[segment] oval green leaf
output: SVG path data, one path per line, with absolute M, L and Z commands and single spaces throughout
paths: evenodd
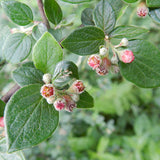
M 79 79 L 78 70 L 78 68 L 73 62 L 69 61 L 63 61 L 59 62 L 56 66 L 53 77 L 53 83 L 56 88 L 61 89 L 62 89 L 68 86 L 68 83 L 72 81 L 73 78 L 78 79 Z
M 94 21 L 96 26 L 102 29 L 105 33 L 105 34 L 109 34 L 114 28 L 116 21 L 116 19 L 115 14 L 113 9 L 107 0 L 101 0 L 97 5 L 94 11 L 93 16 Z
M 7 37 L 7 38 L 3 47 L 3 55 L 7 61 L 9 61 L 11 63 L 15 64 L 21 62 L 27 58 L 30 53 L 32 49 L 32 44 L 31 39 L 27 34 L 23 33 L 17 33 L 13 34 Z
M 128 48 L 133 51 L 134 55 L 135 55 L 135 59 L 132 63 L 128 64 L 127 64 L 120 62 L 120 69 L 123 76 L 128 80 L 134 83 L 138 86 L 145 88 L 151 88 L 155 87 L 160 86 L 160 52 L 154 45 L 149 42 L 142 40 L 132 40 L 134 41 L 130 41 L 129 44 Z
M 94 54 L 99 52 L 99 47 L 100 45 L 104 45 L 104 40 L 105 36 L 103 31 L 100 29 L 96 27 L 92 26 L 87 26 L 89 27 L 84 27 L 76 30 L 72 33 L 63 41 L 62 42 L 62 46 L 67 49 L 71 52 L 76 53 L 74 54 L 82 55 L 82 56 Z
M 5 111 L 5 122 L 7 138 L 8 148 L 8 152 L 12 152 L 26 148 L 31 147 L 38 144 L 48 138 L 55 130 L 58 124 L 59 118 L 59 114 L 55 109 L 53 105 L 49 105 L 44 98 L 40 95 L 40 91 L 41 85 L 35 84 L 34 85 L 30 85 L 20 89 L 20 90 L 15 93 L 7 104 Z
M 150 9 L 149 12 L 149 16 L 154 20 L 152 21 L 156 21 L 155 22 L 160 24 L 160 8 L 155 8 L 157 9 Z
M 77 108 L 93 108 L 94 106 L 94 100 L 92 96 L 86 91 L 85 91 L 81 94 L 80 95 L 80 99 L 77 103 Z
M 148 7 L 160 7 L 160 1 L 158 0 L 146 0 L 146 3 Z
M 52 21 L 52 23 L 57 25 L 58 24 L 59 24 L 62 19 L 62 11 L 58 3 L 54 0 L 45 0 L 44 5 L 45 10 L 47 18 L 48 18 L 51 23 Z
M 50 33 L 46 32 L 37 42 L 34 47 L 33 52 L 33 61 L 37 69 L 41 70 L 44 73 L 49 73 L 53 74 L 55 67 L 58 62 L 62 60 L 63 56 L 63 52 L 59 44 L 55 39 Z
M 43 84 L 42 78 L 43 76 L 43 72 L 40 71 L 35 68 L 31 67 L 25 67 L 21 66 L 23 67 L 17 68 L 17 69 L 13 71 L 13 78 L 21 87 L 26 85 L 33 84 Z
M 134 3 L 139 1 L 137 0 L 122 0 L 125 2 L 130 3 Z
M 8 1 L 2 1 L 2 3 L 1 1 L 2 7 L 9 18 L 15 23 L 19 25 L 24 26 L 30 24 L 32 21 L 33 23 L 33 14 L 31 9 L 26 4 L 14 1 L 10 1 L 12 0 Z
M 93 18 L 92 13 L 93 15 L 93 9 L 89 8 L 85 8 L 87 9 L 84 9 L 81 15 L 81 20 L 83 25 L 94 25 Z
M 148 31 L 147 29 L 133 26 L 119 26 L 117 27 L 111 32 L 109 36 L 111 39 L 114 38 L 120 39 L 125 38 L 129 39 L 128 40 L 137 38 L 144 34 L 145 33 L 149 32 Z

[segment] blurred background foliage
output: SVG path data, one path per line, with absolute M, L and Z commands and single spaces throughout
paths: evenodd
M 80 77 L 85 83 L 88 91 L 92 94 L 95 99 L 95 105 L 94 109 L 86 110 L 76 110 L 72 113 L 62 112 L 60 114 L 60 124 L 55 133 L 55 134 L 46 141 L 31 149 L 23 150 L 27 160 L 160 160 L 160 88 L 150 89 L 145 89 L 139 88 L 123 79 L 120 74 L 112 74 L 102 77 L 97 76 L 86 64 L 87 57 L 81 57 L 64 51 L 64 59 L 68 59 L 74 61 L 79 67 Z M 80 5 L 74 5 L 60 1 L 58 1 L 62 8 L 64 17 L 60 25 L 54 26 L 56 29 L 50 31 L 58 41 L 62 40 L 66 36 L 75 29 L 81 25 L 81 13 L 86 8 L 93 8 L 98 0 L 94 0 L 90 3 L 84 3 Z M 160 26 L 152 21 L 148 15 L 147 18 L 141 19 L 136 16 L 136 4 L 128 6 L 125 5 L 117 21 L 117 25 L 135 25 L 147 28 L 151 31 L 146 35 L 143 38 L 155 43 L 160 50 Z M 12 65 L 0 59 L 0 98 L 15 84 L 11 77 L 11 72 L 19 65 Z M 0 8 L 0 45 L 2 45 L 6 36 L 10 33 L 10 29 L 18 26 L 9 21 L 2 10 Z M 41 20 L 36 3 L 36 1 L 28 0 L 19 0 L 28 4 L 33 10 L 35 18 L 37 21 Z M 31 56 L 27 59 L 31 61 Z

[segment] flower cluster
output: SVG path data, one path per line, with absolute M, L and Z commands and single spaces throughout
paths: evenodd
M 109 59 L 109 49 L 104 47 L 100 48 L 99 54 L 92 55 L 89 57 L 87 62 L 90 67 L 94 70 L 95 70 L 97 74 L 103 76 L 101 75 L 106 75 L 108 74 L 110 70 L 114 73 L 118 73 L 119 71 L 118 62 L 119 60 L 123 62 L 124 63 L 131 63 L 135 58 L 133 52 L 130 50 L 126 50 L 118 51 L 117 48 L 120 47 L 126 47 L 128 44 L 128 40 L 125 38 L 123 38 L 119 44 L 117 46 L 113 46 L 113 55 L 111 59 Z
M 141 2 L 137 8 L 137 14 L 138 16 L 143 18 L 147 16 L 149 12 L 149 10 L 145 3 L 146 2 Z
M 72 112 L 74 108 L 78 107 L 77 106 L 76 102 L 80 101 L 79 100 L 79 95 L 84 92 L 85 88 L 85 87 L 82 81 L 80 80 L 75 80 L 67 90 L 60 90 L 56 89 L 52 83 L 51 82 L 51 75 L 47 73 L 43 75 L 43 80 L 45 84 L 42 86 L 40 92 L 42 96 L 46 99 L 49 104 L 53 104 L 56 110 L 59 111 L 64 109 L 69 112 Z

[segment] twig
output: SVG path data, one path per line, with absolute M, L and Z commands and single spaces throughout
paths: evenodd
M 3 100 L 6 104 L 8 102 L 11 97 L 16 91 L 20 89 L 20 85 L 19 87 L 16 83 L 15 87 L 14 85 L 13 88 L 11 88 L 2 98 L 2 102 Z
M 43 4 L 42 0 L 37 0 L 37 2 L 39 10 L 40 13 L 44 24 L 45 24 L 48 29 L 50 29 L 50 25 L 48 20 L 46 16 L 44 11 Z

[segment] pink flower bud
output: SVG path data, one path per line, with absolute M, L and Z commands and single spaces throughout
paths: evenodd
M 134 61 L 135 58 L 133 52 L 129 50 L 127 50 L 123 51 L 120 55 L 120 57 L 119 57 L 122 62 L 127 63 L 132 63 L 130 62 Z
M 65 99 L 66 103 L 66 105 L 65 110 L 69 112 L 72 112 L 74 108 L 76 108 L 77 105 L 76 104 L 69 95 L 64 95 L 63 98 Z
M 41 92 L 40 90 L 42 96 L 45 98 L 50 98 L 48 97 L 54 96 L 55 92 L 55 90 L 52 84 L 45 84 L 47 85 L 43 85 L 41 88 Z
M 57 111 L 59 111 L 64 109 L 66 105 L 66 103 L 65 99 L 59 98 L 54 102 L 54 106 Z
M 146 17 L 148 14 L 149 10 L 144 2 L 142 2 L 142 4 L 141 2 L 137 8 L 137 15 L 140 17 Z
M 111 66 L 111 61 L 106 57 L 105 56 L 102 60 L 102 64 L 97 68 L 96 69 L 96 73 L 101 76 L 105 75 L 109 73 L 109 70 Z
M 0 127 L 4 127 L 4 117 L 0 117 Z
M 47 73 L 48 74 L 44 74 L 43 77 L 43 82 L 47 84 L 49 84 L 51 81 L 51 74 Z
M 87 62 L 90 67 L 94 69 L 93 70 L 100 66 L 100 65 L 102 61 L 100 56 L 98 55 L 92 55 L 88 58 L 88 62 Z
M 71 86 L 68 91 L 72 93 L 79 94 L 83 93 L 85 88 L 85 87 L 82 81 L 80 80 L 76 80 L 76 82 L 75 80 Z
M 120 46 L 127 46 L 128 44 L 128 39 L 127 38 L 123 38 L 120 43 Z

